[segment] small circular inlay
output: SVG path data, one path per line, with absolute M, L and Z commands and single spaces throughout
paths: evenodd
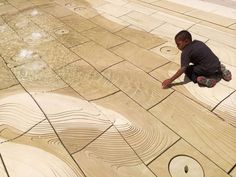
M 60 30 L 56 30 L 55 33 L 61 35 L 70 33 L 69 32 L 69 30 L 65 29 L 58 29 Z
M 161 53 L 165 54 L 174 55 L 178 54 L 179 51 L 177 51 L 179 50 L 171 46 L 165 46 L 160 49 Z
M 180 156 L 178 156 L 172 159 L 169 165 L 169 171 L 171 175 L 171 177 L 204 177 L 204 173 L 202 168 L 200 164 L 194 159 L 190 157 L 182 155 Z

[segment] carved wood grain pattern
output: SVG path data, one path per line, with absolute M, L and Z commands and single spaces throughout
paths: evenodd
M 97 107 L 105 114 L 107 118 L 111 120 L 115 126 L 120 132 L 124 137 L 129 144 L 135 151 L 144 162 L 146 164 L 147 164 L 169 147 L 178 139 L 178 136 L 165 126 L 159 121 L 154 117 L 138 105 L 125 95 L 120 92 L 111 96 L 94 102 Z
M 143 71 L 139 69 L 133 65 L 127 62 L 122 62 L 104 71 L 102 74 L 113 83 L 128 95 L 136 101 L 145 108 L 147 109 L 154 105 L 169 95 L 172 91 L 171 89 L 167 90 L 162 89 L 161 87 L 161 83 L 148 75 Z
M 164 101 L 150 110 L 156 117 L 162 121 L 192 145 L 201 152 L 222 168 L 226 171 L 229 171 L 235 163 L 236 159 L 235 146 L 236 148 L 236 132 L 235 128 L 229 125 L 216 117 L 215 115 L 208 111 L 203 109 L 203 108 L 194 102 L 182 96 L 178 93 L 174 93 Z
M 111 122 L 97 109 L 88 102 L 80 99 L 69 96 L 56 94 L 57 93 L 49 93 L 41 94 L 39 93 L 34 95 L 35 98 L 44 111 L 63 142 L 65 146 L 66 146 L 70 153 L 73 153 L 81 149 L 96 138 L 98 136 L 110 126 L 111 126 Z
M 50 125 L 47 121 L 44 121 L 25 134 L 19 137 L 14 140 L 4 143 L 0 145 L 0 150 L 5 160 L 5 163 L 8 169 L 10 176 L 42 176 L 71 177 L 83 177 L 83 174 L 67 152 L 61 144 L 58 138 Z
M 110 129 L 83 150 L 73 155 L 77 162 L 85 172 L 87 177 L 97 176 L 95 177 L 114 176 L 118 176 L 127 177 L 131 176 L 142 177 L 154 177 L 150 170 L 144 165 L 128 145 L 122 138 L 113 126 L 111 129 Z

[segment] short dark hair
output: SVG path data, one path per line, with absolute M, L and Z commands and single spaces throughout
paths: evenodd
M 175 40 L 182 40 L 183 41 L 187 39 L 191 41 L 192 41 L 192 37 L 190 33 L 186 30 L 181 30 L 183 31 L 178 32 L 175 37 Z

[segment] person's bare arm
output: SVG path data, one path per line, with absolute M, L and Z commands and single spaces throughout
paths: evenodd
M 162 82 L 162 87 L 165 88 L 169 87 L 171 83 L 179 77 L 185 72 L 186 68 L 187 67 L 181 67 L 171 78 L 167 79 L 166 80 Z

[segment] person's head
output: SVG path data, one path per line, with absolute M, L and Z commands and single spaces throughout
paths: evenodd
M 192 37 L 190 33 L 186 30 L 184 30 L 180 31 L 180 32 L 176 34 L 175 39 L 176 44 L 178 48 L 178 49 L 182 51 L 188 44 L 192 42 Z

